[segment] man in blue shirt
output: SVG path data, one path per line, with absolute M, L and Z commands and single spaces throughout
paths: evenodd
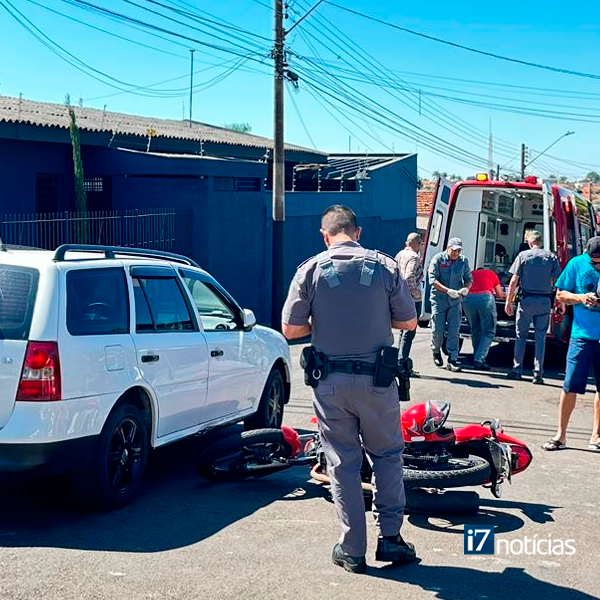
M 598 293 L 600 281 L 600 237 L 593 237 L 588 241 L 585 253 L 570 260 L 556 283 L 558 300 L 563 303 L 573 305 L 573 323 L 568 351 L 565 378 L 560 398 L 557 432 L 554 438 L 542 445 L 543 449 L 550 451 L 566 448 L 566 432 L 569 420 L 575 406 L 577 393 L 585 393 L 590 366 L 593 366 L 596 385 L 594 408 L 593 426 L 588 448 L 600 452 L 600 299 Z
M 456 372 L 461 371 L 461 364 L 458 360 L 459 350 L 459 333 L 462 317 L 462 300 L 467 295 L 472 284 L 472 278 L 467 259 L 462 256 L 463 245 L 461 239 L 454 237 L 449 240 L 447 250 L 436 254 L 432 259 L 428 269 L 428 280 L 431 287 L 430 297 L 431 303 L 431 323 L 432 329 L 431 342 L 434 364 L 439 367 L 443 366 L 441 351 L 445 331 L 447 328 L 446 345 L 449 356 L 447 366 L 448 370 Z

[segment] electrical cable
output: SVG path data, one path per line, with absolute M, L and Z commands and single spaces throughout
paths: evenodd
M 288 96 L 291 101 L 294 108 L 297 116 L 311 144 L 313 149 L 318 149 L 306 125 L 302 116 L 295 100 L 293 96 L 293 92 L 289 90 L 289 85 L 287 88 Z
M 505 56 L 467 46 L 415 31 L 383 20 L 340 5 L 330 0 L 326 0 L 326 3 L 337 8 L 380 24 L 417 36 L 433 41 L 478 54 L 501 60 L 516 63 L 527 66 L 559 73 L 594 79 L 600 79 L 600 75 L 587 73 L 573 70 L 555 67 Z
M 340 31 L 338 27 L 333 26 L 340 34 L 332 33 L 345 46 L 349 48 L 351 44 L 358 49 L 353 52 L 360 59 L 355 59 L 359 64 L 363 64 L 369 71 L 372 75 L 373 69 L 387 75 L 387 68 L 372 57 L 362 48 Z M 315 16 L 315 22 L 319 22 L 319 29 L 313 22 L 308 25 L 322 33 L 323 30 L 332 31 L 328 23 L 323 21 L 319 16 Z M 469 137 L 466 137 L 450 129 L 449 133 L 469 142 L 469 143 L 473 143 L 472 132 Z M 335 52 L 329 47 L 321 41 L 317 40 L 327 48 L 331 52 L 355 70 L 357 69 L 346 60 L 341 58 L 340 53 Z M 431 119 L 445 129 L 445 125 L 439 121 L 434 111 L 431 115 Z M 400 100 L 395 94 L 391 94 L 413 110 L 414 110 L 414 102 L 411 104 L 407 104 L 406 101 Z M 340 45 L 335 42 L 333 42 L 342 53 L 346 52 Z M 480 142 L 481 147 L 486 147 L 486 142 Z M 344 36 L 349 41 L 346 42 L 340 37 L 340 35 Z M 457 118 L 453 116 L 450 117 L 456 124 Z M 439 106 L 435 108 L 439 111 Z M 331 41 L 331 37 L 327 39 Z M 375 63 L 379 63 L 380 67 Z M 406 93 L 402 95 L 406 97 Z M 409 101 L 412 100 L 409 96 Z M 365 56 L 370 58 L 364 58 Z

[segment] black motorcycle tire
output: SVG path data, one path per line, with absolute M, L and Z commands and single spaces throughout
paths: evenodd
M 286 442 L 281 429 L 257 429 L 236 434 L 226 438 L 211 446 L 201 453 L 196 462 L 196 469 L 199 475 L 210 481 L 234 481 L 243 479 L 253 476 L 262 476 L 288 468 L 288 464 L 277 459 L 285 459 L 291 457 L 293 451 L 290 445 Z M 253 472 L 248 468 L 260 463 L 261 469 Z
M 450 458 L 446 469 L 437 470 L 415 469 L 405 467 L 403 471 L 405 488 L 445 488 L 471 486 L 480 485 L 489 479 L 490 473 L 490 465 L 486 459 L 472 455 L 467 459 Z

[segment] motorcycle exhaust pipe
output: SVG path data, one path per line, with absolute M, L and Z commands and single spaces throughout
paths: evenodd
M 268 464 L 255 464 L 245 465 L 244 469 L 251 475 L 258 475 L 262 473 L 266 474 L 287 469 L 290 466 L 289 463 L 282 463 L 276 464 L 270 463 Z

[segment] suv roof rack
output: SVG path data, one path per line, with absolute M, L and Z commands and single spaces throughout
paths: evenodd
M 117 254 L 123 255 L 165 259 L 181 263 L 200 268 L 196 262 L 182 255 L 158 250 L 131 248 L 115 246 L 94 245 L 80 244 L 63 244 L 56 249 L 53 260 L 57 262 L 66 260 L 66 253 L 74 251 L 104 253 L 104 257 L 108 259 L 115 259 Z

